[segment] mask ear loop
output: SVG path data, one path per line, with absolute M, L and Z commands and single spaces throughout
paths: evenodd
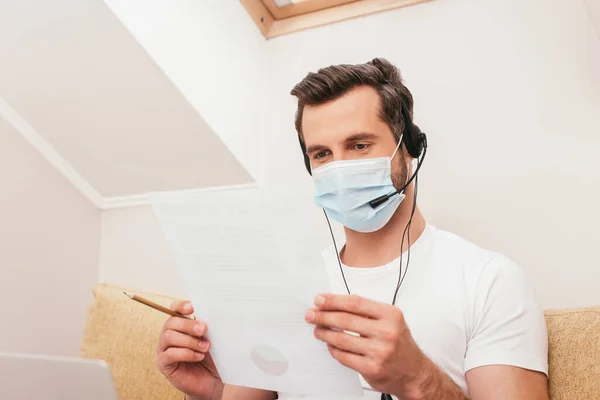
M 401 146 L 403 137 L 403 134 L 402 134 L 399 139 L 398 145 L 397 146 L 395 150 L 390 158 L 390 161 L 392 161 L 398 151 Z

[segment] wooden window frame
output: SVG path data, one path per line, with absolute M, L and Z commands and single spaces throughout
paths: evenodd
M 430 0 L 312 0 L 278 8 L 273 0 L 240 0 L 265 38 L 269 39 L 294 32 L 350 19 L 425 2 Z

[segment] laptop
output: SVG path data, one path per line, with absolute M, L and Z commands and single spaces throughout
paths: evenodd
M 4 353 L 0 351 L 0 399 L 9 400 L 118 400 L 117 394 L 109 367 L 104 361 L 79 358 L 59 357 L 28 354 Z

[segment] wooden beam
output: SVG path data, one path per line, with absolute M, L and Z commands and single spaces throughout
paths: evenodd
M 273 0 L 255 0 L 257 1 L 261 1 L 263 4 L 268 10 L 273 17 L 274 20 L 281 19 L 283 18 L 281 12 L 280 14 L 280 9 Z
M 404 7 L 432 0 L 361 0 L 318 11 L 279 20 L 273 20 L 270 27 L 265 35 L 268 39 L 287 34 L 319 26 L 328 25 L 337 22 L 403 7 Z
M 273 16 L 274 20 L 279 20 L 292 17 L 341 5 L 350 3 L 359 0 L 307 0 L 279 8 L 274 0 L 261 0 Z
M 262 2 L 261 0 L 240 0 L 242 5 L 243 5 L 259 29 L 266 38 L 269 32 L 272 25 L 274 19 L 269 11 Z

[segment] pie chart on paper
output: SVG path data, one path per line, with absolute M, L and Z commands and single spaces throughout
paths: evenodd
M 262 371 L 270 375 L 278 376 L 282 375 L 287 371 L 289 366 L 288 361 L 279 350 L 269 345 L 260 344 L 252 348 L 251 353 L 251 358 L 254 364 Z

